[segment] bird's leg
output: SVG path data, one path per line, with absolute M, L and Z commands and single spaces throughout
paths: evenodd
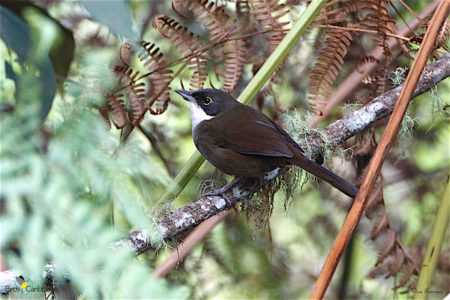
M 239 179 L 240 178 L 236 177 L 234 179 L 222 187 L 221 188 L 215 189 L 209 192 L 202 194 L 201 197 L 212 196 L 216 196 L 220 195 L 226 200 L 227 204 L 228 207 L 232 207 L 232 204 L 230 200 L 226 194 L 225 193 L 228 189 L 234 185 Z

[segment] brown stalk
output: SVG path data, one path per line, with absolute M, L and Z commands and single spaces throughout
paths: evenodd
M 315 116 L 311 119 L 310 126 L 314 127 L 321 121 L 328 116 L 329 112 L 336 106 L 347 99 L 351 92 L 355 90 L 362 80 L 364 78 L 368 76 L 375 68 L 380 63 L 376 61 L 369 61 L 347 76 L 347 77 L 327 100 L 327 105 L 322 110 L 322 116 Z M 420 20 L 415 18 L 406 25 L 401 28 L 398 32 L 398 36 L 406 36 L 410 34 L 412 29 L 416 28 L 420 24 Z M 439 3 L 439 0 L 436 0 L 420 14 L 420 18 L 422 19 L 431 14 Z M 383 47 L 376 47 L 369 56 L 376 58 L 379 61 L 383 61 Z M 392 49 L 397 44 L 397 40 L 394 38 L 387 39 L 387 46 Z
M 373 30 L 366 29 L 353 27 L 347 27 L 337 26 L 328 24 L 326 25 L 313 25 L 309 27 L 314 28 L 334 29 L 336 29 L 346 31 L 362 32 L 366 33 L 375 34 L 379 34 L 377 31 Z M 405 37 L 400 35 L 390 33 L 386 33 L 387 36 L 398 39 L 410 42 L 410 38 Z
M 441 23 L 446 17 L 450 4 L 450 0 L 442 0 L 437 7 L 416 58 L 407 77 L 392 115 L 389 121 L 372 158 L 369 164 L 368 170 L 360 189 L 354 201 L 353 205 L 335 242 L 327 258 L 309 299 L 322 299 L 324 296 L 346 247 L 354 232 L 364 211 L 368 199 L 372 191 L 380 172 L 382 165 L 391 145 L 394 140 L 411 98 L 413 91 L 434 46 Z

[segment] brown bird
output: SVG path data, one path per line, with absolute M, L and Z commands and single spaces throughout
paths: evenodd
M 239 177 L 258 177 L 266 174 L 278 168 L 293 165 L 298 166 L 330 184 L 350 197 L 355 197 L 358 191 L 356 187 L 339 176 L 306 157 L 302 148 L 277 124 L 261 112 L 236 100 L 230 95 L 221 90 L 215 89 L 204 89 L 193 92 L 181 90 L 176 90 L 189 104 L 191 112 L 193 140 L 200 153 L 214 166 L 225 173 Z

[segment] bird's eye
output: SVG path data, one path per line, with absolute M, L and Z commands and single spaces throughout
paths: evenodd
M 206 97 L 203 102 L 205 106 L 206 105 L 210 105 L 213 101 L 210 97 Z

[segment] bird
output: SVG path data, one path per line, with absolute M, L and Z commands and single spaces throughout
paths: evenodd
M 328 183 L 350 197 L 354 198 L 359 190 L 355 186 L 331 171 L 306 157 L 304 151 L 285 130 L 263 113 L 247 105 L 241 103 L 222 90 L 209 88 L 195 91 L 174 90 L 188 102 L 190 110 L 192 125 L 192 134 L 195 146 L 205 159 L 221 171 L 237 178 L 250 177 L 261 177 L 279 168 L 294 165 L 299 167 Z

